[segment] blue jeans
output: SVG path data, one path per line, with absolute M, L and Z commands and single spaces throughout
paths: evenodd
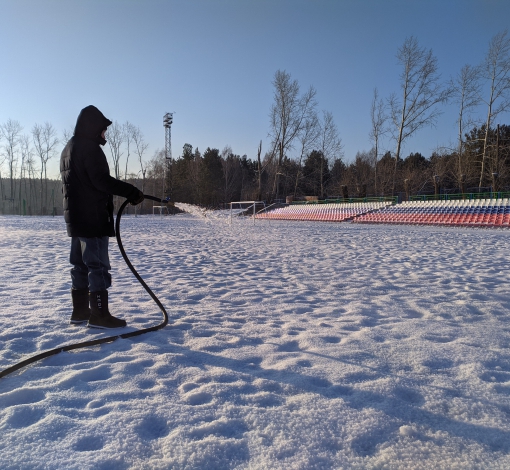
M 72 237 L 70 257 L 70 263 L 74 266 L 71 270 L 72 288 L 79 290 L 87 290 L 94 292 L 108 289 L 111 285 L 111 276 L 109 272 L 111 268 L 109 260 L 108 251 L 109 237 L 96 237 L 92 238 L 78 237 Z

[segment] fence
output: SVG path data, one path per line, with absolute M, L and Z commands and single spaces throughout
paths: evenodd
M 315 204 L 331 204 L 354 203 L 382 202 L 388 202 L 395 205 L 398 201 L 398 196 L 382 196 L 380 197 L 375 197 L 353 198 L 345 198 L 327 199 L 321 200 L 299 201 L 293 201 L 290 205 Z
M 507 192 L 496 192 L 490 191 L 488 192 L 477 192 L 463 193 L 449 194 L 445 193 L 441 194 L 417 195 L 409 197 L 411 201 L 447 200 L 467 200 L 490 199 L 497 199 L 510 198 L 510 192 L 506 191 Z

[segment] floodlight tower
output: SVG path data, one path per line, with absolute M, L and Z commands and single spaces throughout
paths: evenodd
M 163 197 L 170 197 L 171 193 L 171 163 L 172 159 L 171 146 L 171 126 L 173 122 L 173 113 L 166 113 L 163 118 L 163 122 L 165 130 L 165 162 L 164 193 Z
M 164 116 L 163 122 L 165 129 L 165 155 L 166 159 L 170 159 L 172 158 L 171 151 L 171 126 L 173 122 L 173 113 L 166 113 Z

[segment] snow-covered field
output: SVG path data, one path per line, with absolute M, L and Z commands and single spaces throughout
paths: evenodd
M 57 354 L 0 380 L 0 465 L 1 469 L 332 469 L 366 468 L 397 469 L 510 469 L 510 232 L 503 230 L 256 221 L 235 219 L 230 226 L 226 214 L 194 212 L 172 217 L 122 217 L 120 233 L 129 258 L 169 311 L 170 323 L 164 330 L 95 347 Z M 70 307 L 69 244 L 62 218 L 0 217 L 0 370 L 51 348 L 108 334 L 68 324 Z M 110 291 L 112 312 L 127 319 L 129 328 L 141 328 L 160 323 L 162 316 L 156 305 L 128 270 L 112 238 L 110 250 L 114 283 Z

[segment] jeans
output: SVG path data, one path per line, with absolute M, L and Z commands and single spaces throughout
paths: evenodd
M 94 292 L 108 289 L 111 285 L 111 276 L 109 272 L 111 268 L 108 253 L 108 249 L 109 237 L 96 237 L 92 238 L 78 237 L 72 237 L 70 257 L 70 263 L 74 266 L 71 270 L 72 288 L 78 290 L 87 290 Z

